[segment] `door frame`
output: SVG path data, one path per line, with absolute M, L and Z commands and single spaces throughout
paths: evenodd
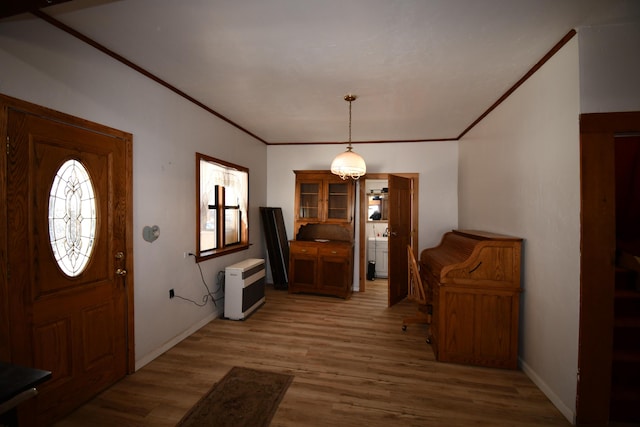
M 367 242 L 366 237 L 367 207 L 367 200 L 366 187 L 363 182 L 368 179 L 388 179 L 389 174 L 411 179 L 413 183 L 412 206 L 411 218 L 412 218 L 410 241 L 417 259 L 419 248 L 418 238 L 419 234 L 419 173 L 367 173 L 359 179 L 358 187 L 359 199 L 358 207 L 359 213 L 358 217 L 359 227 L 358 225 L 359 235 L 358 243 L 359 253 L 359 258 L 358 262 L 359 268 L 359 292 L 365 292 L 366 284 L 365 278 L 366 276 L 366 256 Z
M 615 149 L 614 144 L 616 134 L 640 132 L 640 112 L 580 114 L 581 234 L 579 339 L 578 356 L 578 377 L 576 397 L 576 425 L 607 425 L 609 420 L 614 312 L 613 307 L 615 279 Z
M 125 268 L 128 273 L 126 279 L 125 304 L 126 320 L 127 365 L 126 370 L 128 374 L 135 372 L 134 298 L 133 249 L 133 207 L 132 184 L 132 134 L 25 101 L 2 94 L 0 94 L 0 134 L 5 140 L 8 130 L 8 116 L 9 110 L 15 110 L 91 131 L 104 134 L 120 140 L 125 146 L 126 159 L 125 168 L 122 172 L 125 176 L 125 196 L 127 208 L 125 215 L 125 248 L 127 256 L 125 258 Z M 8 215 L 6 206 L 7 194 L 7 150 L 3 148 L 0 152 L 0 199 L 4 202 L 3 207 L 0 211 L 0 360 L 12 361 L 12 355 L 10 341 L 10 322 L 8 302 L 10 281 L 10 273 L 7 268 L 9 246 L 7 237 Z

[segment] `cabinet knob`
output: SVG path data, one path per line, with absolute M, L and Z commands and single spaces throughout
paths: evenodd
M 336 254 L 338 252 L 334 250 L 331 251 L 332 254 Z
M 308 251 L 306 250 L 308 249 L 302 249 L 301 252 L 303 252 L 303 253 Z

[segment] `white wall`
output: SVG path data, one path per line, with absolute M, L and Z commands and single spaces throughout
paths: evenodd
M 636 22 L 623 24 L 581 28 L 579 32 L 581 113 L 588 113 L 632 111 L 640 111 L 640 21 L 640 2 L 636 2 Z
M 179 299 L 169 300 L 168 292 L 172 287 L 177 294 L 200 302 L 205 292 L 197 266 L 192 258 L 183 259 L 183 252 L 195 252 L 195 151 L 248 167 L 250 171 L 250 250 L 200 263 L 204 276 L 210 287 L 215 287 L 216 274 L 226 266 L 248 257 L 264 258 L 265 254 L 258 208 L 266 203 L 266 146 L 134 71 L 40 20 L 27 19 L 0 22 L 0 92 L 5 94 L 133 133 L 133 218 L 135 302 L 135 350 L 137 367 L 145 364 L 202 325 L 222 312 L 222 300 L 215 308 L 211 303 L 202 309 Z M 162 233 L 157 241 L 149 243 L 141 239 L 144 225 L 158 225 Z
M 419 173 L 419 249 L 435 246 L 446 231 L 456 228 L 458 221 L 457 178 L 458 170 L 458 143 L 450 141 L 437 142 L 378 144 L 354 144 L 354 150 L 366 160 L 368 173 Z M 335 156 L 346 149 L 346 145 L 308 145 L 280 146 L 272 145 L 267 148 L 267 175 L 268 185 L 267 202 L 269 206 L 282 208 L 288 239 L 293 239 L 295 175 L 292 170 L 327 170 Z M 359 275 L 356 264 L 354 283 L 358 283 Z M 356 248 L 355 259 L 358 259 L 359 248 Z
M 573 421 L 576 394 L 580 276 L 580 226 L 579 109 L 578 41 L 576 36 L 513 94 L 460 141 L 459 185 L 460 227 L 486 230 L 524 238 L 519 360 L 523 369 L 569 420 Z

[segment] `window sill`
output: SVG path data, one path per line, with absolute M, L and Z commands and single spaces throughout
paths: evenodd
M 250 244 L 240 244 L 231 246 L 220 249 L 217 249 L 206 251 L 201 252 L 195 255 L 196 264 L 197 263 L 211 259 L 228 254 L 237 252 L 249 249 Z

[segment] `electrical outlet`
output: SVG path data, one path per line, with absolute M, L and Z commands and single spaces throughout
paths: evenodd
M 188 258 L 189 254 L 189 252 L 185 252 L 184 251 L 183 256 L 185 259 Z
M 170 299 L 174 298 L 175 294 L 174 289 L 170 289 L 169 292 L 169 297 Z

